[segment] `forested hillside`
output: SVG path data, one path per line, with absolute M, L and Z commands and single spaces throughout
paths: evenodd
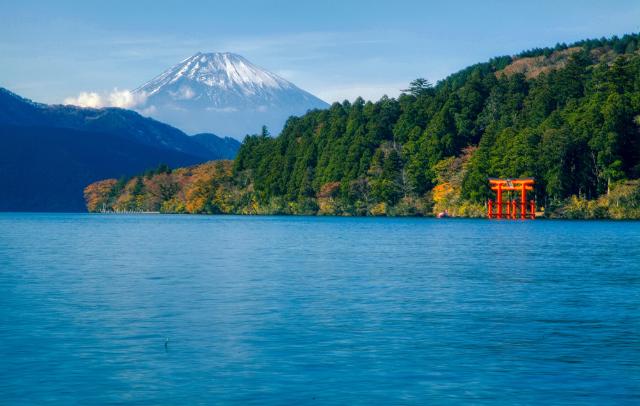
M 536 200 L 547 212 L 572 217 L 637 217 L 640 213 L 640 188 L 635 180 L 640 177 L 640 59 L 638 34 L 619 38 L 582 41 L 571 45 L 560 44 L 553 48 L 529 50 L 514 57 L 500 57 L 464 69 L 433 85 L 423 79 L 415 80 L 398 99 L 384 97 L 377 102 L 353 101 L 333 104 L 329 109 L 312 111 L 303 116 L 290 119 L 279 137 L 273 138 L 266 132 L 246 138 L 233 165 L 233 187 L 242 198 L 230 205 L 229 213 L 245 211 L 248 202 L 261 213 L 370 215 L 426 215 L 445 208 L 457 215 L 484 215 L 484 203 L 489 196 L 487 177 L 534 177 L 536 181 Z
M 0 87 L 0 211 L 84 211 L 83 190 L 88 183 L 108 177 L 130 176 L 163 163 L 174 166 L 183 166 L 206 162 L 212 159 L 229 159 L 234 157 L 241 144 L 234 139 L 219 137 L 213 134 L 201 134 L 191 137 L 178 129 L 128 110 L 117 108 L 104 108 L 98 109 L 36 103 Z

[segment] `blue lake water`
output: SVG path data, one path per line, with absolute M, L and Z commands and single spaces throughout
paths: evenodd
M 640 222 L 595 222 L 273 217 L 48 214 L 0 214 L 0 404 L 9 404 L 291 404 L 638 404 L 640 400 Z

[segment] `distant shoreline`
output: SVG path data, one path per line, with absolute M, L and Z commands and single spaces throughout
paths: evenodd
M 13 214 L 29 214 L 58 215 L 70 214 L 74 215 L 78 214 L 120 216 L 150 215 L 159 216 L 197 216 L 244 217 L 283 217 L 300 218 L 304 217 L 315 218 L 358 218 L 379 219 L 383 218 L 394 219 L 422 219 L 445 220 L 488 220 L 496 222 L 548 221 L 594 221 L 633 222 L 640 221 L 640 218 L 583 218 L 553 217 L 541 216 L 534 219 L 490 219 L 486 217 L 464 216 L 451 216 L 444 218 L 438 218 L 434 215 L 388 215 L 372 216 L 350 215 L 327 215 L 274 213 L 270 214 L 266 213 L 255 214 L 237 213 L 173 213 L 154 211 L 115 211 L 93 212 L 86 211 L 82 212 L 76 211 L 13 211 L 0 211 L 0 215 Z

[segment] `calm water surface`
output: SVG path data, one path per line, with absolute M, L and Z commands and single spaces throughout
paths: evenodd
M 0 214 L 0 404 L 9 404 L 305 404 L 640 404 L 640 222 L 498 222 L 462 220 L 183 216 L 123 216 L 68 214 Z

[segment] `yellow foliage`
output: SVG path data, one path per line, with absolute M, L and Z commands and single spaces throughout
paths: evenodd
M 206 200 L 203 196 L 199 196 L 194 198 L 188 199 L 185 205 L 185 208 L 188 213 L 193 214 L 202 213 L 204 210 L 206 204 Z
M 161 204 L 160 211 L 164 213 L 186 213 L 186 208 L 184 202 L 180 199 L 175 196 L 174 197 L 166 201 Z
M 434 167 L 437 174 L 438 184 L 432 189 L 431 194 L 434 203 L 433 212 L 438 213 L 446 211 L 453 216 L 470 216 L 475 217 L 478 211 L 477 207 L 465 203 L 461 197 L 462 183 L 470 160 L 478 147 L 468 147 L 463 150 L 460 156 L 446 158 L 438 162 Z
M 325 198 L 318 198 L 318 208 L 319 206 L 318 215 L 337 215 L 337 206 L 335 201 L 333 198 L 329 198 L 323 197 Z
M 450 182 L 446 182 L 441 184 L 436 185 L 433 189 L 433 199 L 436 204 L 441 204 L 445 203 L 450 200 L 452 196 L 455 192 Z
M 370 209 L 370 214 L 373 216 L 385 216 L 387 213 L 387 205 L 385 202 L 381 202 L 374 206 Z
M 242 214 L 255 215 L 259 213 L 259 205 L 255 197 L 256 196 L 252 196 L 251 200 L 247 207 L 243 207 Z

